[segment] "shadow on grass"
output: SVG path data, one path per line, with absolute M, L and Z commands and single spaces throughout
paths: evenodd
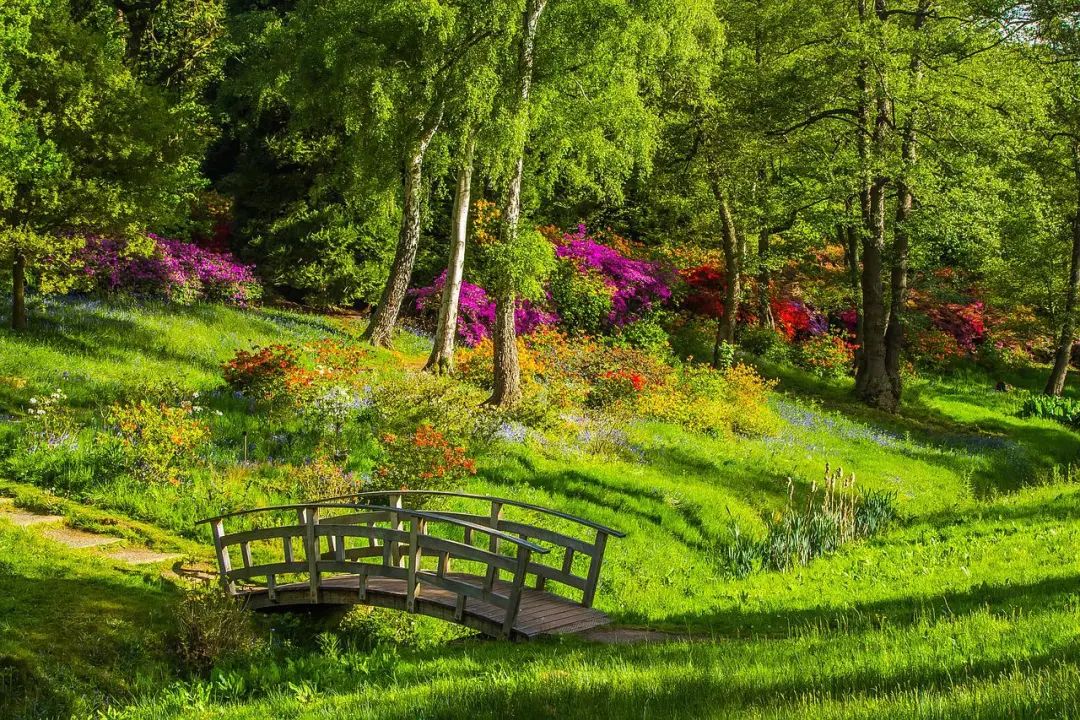
M 25 577 L 11 564 L 0 564 L 0 619 L 0 711 L 0 717 L 68 717 L 74 698 L 118 699 L 127 696 L 135 676 L 168 676 L 163 638 L 170 632 L 171 591 L 140 587 L 137 582 L 115 582 L 99 577 Z
M 917 622 L 927 617 L 940 618 L 961 616 L 984 610 L 1009 618 L 1017 612 L 1037 612 L 1053 606 L 1065 606 L 1080 589 L 1080 576 L 1071 575 L 1047 578 L 1036 582 L 1021 584 L 989 585 L 984 583 L 963 591 L 951 591 L 928 597 L 905 597 L 857 604 L 843 608 L 821 607 L 768 611 L 728 608 L 710 612 L 673 616 L 664 624 L 676 628 L 689 627 L 704 628 L 723 637 L 755 636 L 786 637 L 806 629 L 841 630 L 903 626 Z

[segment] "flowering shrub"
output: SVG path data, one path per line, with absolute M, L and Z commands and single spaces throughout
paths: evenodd
M 253 398 L 271 401 L 279 400 L 288 392 L 290 385 L 295 386 L 296 380 L 290 383 L 290 377 L 295 378 L 301 369 L 299 365 L 296 351 L 289 346 L 278 344 L 264 347 L 257 347 L 250 351 L 242 350 L 237 351 L 233 358 L 223 365 L 223 371 L 226 382 L 233 390 Z
M 664 383 L 652 385 L 636 399 L 636 410 L 639 415 L 676 423 L 695 431 L 716 435 L 734 432 L 756 435 L 765 434 L 774 430 L 777 420 L 767 405 L 767 396 L 773 385 L 763 379 L 750 367 L 740 364 L 722 372 L 701 366 L 685 366 L 678 369 Z
M 778 329 L 791 341 L 796 341 L 824 334 L 828 331 L 828 322 L 826 317 L 809 307 L 801 301 L 788 299 L 772 302 L 772 310 Z
M 944 367 L 963 357 L 965 353 L 954 336 L 936 327 L 913 328 L 907 334 L 908 350 L 919 363 L 934 367 Z
M 172 302 L 188 303 L 200 300 L 224 301 L 244 305 L 261 297 L 261 287 L 252 266 L 241 264 L 229 253 L 206 250 L 197 245 L 150 234 L 148 248 L 135 247 L 127 241 L 97 236 L 87 236 L 84 246 L 75 253 L 76 272 L 83 276 L 83 284 L 96 290 L 108 292 L 125 291 L 157 296 Z
M 353 494 L 362 491 L 362 482 L 352 473 L 346 472 L 324 453 L 317 453 L 311 461 L 294 468 L 292 474 L 303 500 L 310 501 Z
M 620 403 L 628 403 L 633 404 L 638 394 L 645 390 L 647 386 L 646 379 L 641 374 L 626 368 L 615 369 L 602 372 L 593 384 L 588 397 L 588 401 L 591 406 L 601 408 L 613 406 Z
M 114 404 L 107 410 L 106 419 L 107 433 L 98 436 L 98 443 L 118 461 L 121 467 L 137 479 L 146 482 L 166 482 L 177 485 L 187 466 L 196 462 L 210 436 L 209 424 L 194 416 L 201 408 L 188 403 L 173 407 L 141 401 L 128 404 Z
M 391 433 L 384 434 L 380 439 L 384 452 L 384 463 L 376 470 L 374 482 L 381 489 L 402 489 L 419 486 L 428 489 L 451 488 L 467 477 L 476 473 L 476 463 L 467 457 L 465 447 L 452 444 L 444 434 L 425 423 L 421 425 L 408 437 L 400 437 Z
M 808 339 L 798 347 L 798 364 L 805 369 L 820 377 L 828 379 L 836 379 L 848 376 L 853 368 L 854 358 L 853 348 L 841 337 L 831 334 L 823 334 Z
M 78 429 L 71 411 L 63 402 L 68 398 L 59 388 L 52 393 L 44 396 L 30 398 L 25 426 L 28 443 L 28 450 L 32 451 L 41 449 L 54 448 L 74 442 Z
M 632 321 L 654 307 L 667 301 L 671 296 L 671 291 L 664 271 L 658 263 L 630 258 L 589 236 L 587 229 L 584 225 L 579 225 L 576 233 L 563 235 L 556 245 L 555 252 L 559 259 L 573 265 L 581 274 L 594 273 L 609 288 L 611 295 L 611 310 L 607 318 L 608 324 L 618 327 Z M 557 303 L 556 307 L 561 311 L 563 307 Z
M 741 329 L 739 343 L 742 348 L 751 354 L 773 363 L 781 363 L 790 360 L 793 353 L 793 347 L 789 344 L 787 335 L 777 329 L 761 326 L 752 326 Z
M 466 346 L 475 347 L 491 335 L 495 323 L 496 303 L 482 287 L 463 281 L 461 289 L 457 322 L 458 335 Z M 560 320 L 556 314 L 542 309 L 527 300 L 519 300 L 515 313 L 515 327 L 518 335 L 528 335 L 541 326 L 555 324 Z M 418 312 L 431 319 L 437 317 L 446 280 L 446 271 L 442 272 L 430 286 L 411 291 L 415 299 L 415 307 Z

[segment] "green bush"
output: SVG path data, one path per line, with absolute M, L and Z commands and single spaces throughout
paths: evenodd
M 582 272 L 571 260 L 562 260 L 557 263 L 549 283 L 549 291 L 554 304 L 559 310 L 561 324 L 568 332 L 581 332 L 593 335 L 601 335 L 608 324 L 608 319 L 612 311 L 612 291 L 596 271 Z
M 217 586 L 190 590 L 179 600 L 175 612 L 177 631 L 174 644 L 178 659 L 187 670 L 195 674 L 206 674 L 216 665 L 252 654 L 260 647 L 260 641 L 248 612 L 233 598 L 226 596 Z
M 751 326 L 743 329 L 738 339 L 740 346 L 747 352 L 766 361 L 779 364 L 791 362 L 792 358 L 792 348 L 787 339 L 781 332 L 775 329 L 761 326 Z
M 799 366 L 817 376 L 826 379 L 840 379 L 852 375 L 854 356 L 853 351 L 841 337 L 829 334 L 823 334 L 808 339 L 799 345 L 796 352 L 796 359 Z

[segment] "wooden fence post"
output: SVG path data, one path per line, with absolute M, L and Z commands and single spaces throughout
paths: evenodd
M 399 543 L 395 540 L 391 540 L 390 559 L 392 566 L 396 567 L 400 567 L 402 563 L 401 549 Z M 396 512 L 392 512 L 390 516 L 390 528 L 395 531 L 401 531 L 401 522 L 400 515 Z M 400 494 L 391 494 L 389 498 L 391 507 L 398 509 L 403 508 L 402 497 Z

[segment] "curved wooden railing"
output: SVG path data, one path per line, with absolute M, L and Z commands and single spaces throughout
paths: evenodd
M 364 503 L 373 498 L 386 498 L 391 506 L 401 507 L 403 498 L 416 497 L 437 497 L 478 503 L 485 506 L 483 512 L 474 513 L 438 511 L 439 515 L 479 525 L 535 543 L 546 543 L 552 546 L 552 558 L 562 564 L 552 566 L 542 562 L 535 556 L 528 563 L 528 575 L 533 576 L 533 588 L 544 591 L 549 580 L 581 592 L 580 603 L 583 607 L 591 607 L 595 598 L 608 537 L 624 538 L 625 533 L 580 517 L 541 506 L 507 498 L 449 491 L 409 490 L 364 492 L 324 499 L 318 502 L 334 502 L 347 500 Z M 514 507 L 530 512 L 557 519 L 591 533 L 591 537 L 583 538 L 569 535 L 504 517 L 503 512 L 505 507 Z M 587 557 L 586 572 L 582 575 L 575 574 L 575 556 Z M 499 553 L 501 534 L 492 534 L 489 540 L 489 551 Z M 493 578 L 499 578 L 500 568 L 491 568 L 489 572 Z M 466 530 L 466 542 L 470 541 L 473 532 Z

